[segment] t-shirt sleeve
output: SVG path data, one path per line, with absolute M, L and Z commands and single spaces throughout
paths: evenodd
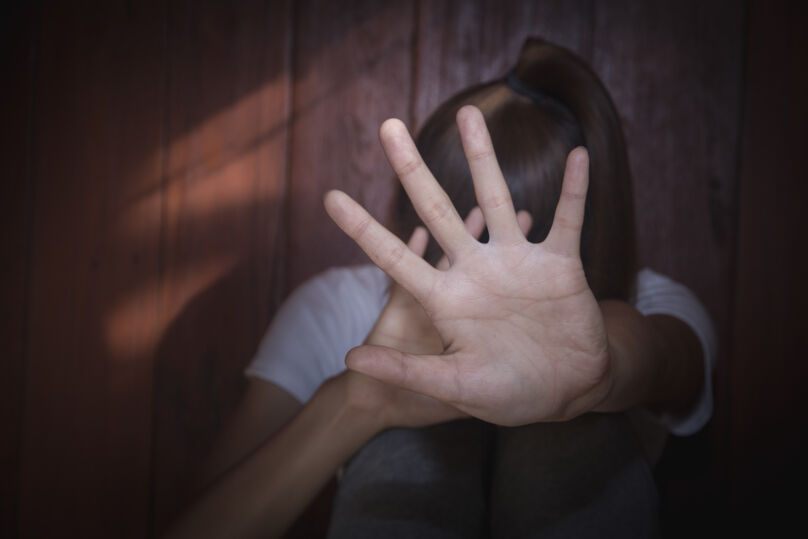
M 663 414 L 658 419 L 675 435 L 686 436 L 693 434 L 702 428 L 709 420 L 712 414 L 713 406 L 712 375 L 715 365 L 717 353 L 717 340 L 713 323 L 705 308 L 695 295 L 685 286 L 646 268 L 639 272 L 637 278 L 637 289 L 634 305 L 643 315 L 659 314 L 670 315 L 686 323 L 693 331 L 700 341 L 704 356 L 704 382 L 697 402 L 688 415 L 683 417 Z
M 322 383 L 345 369 L 344 358 L 350 349 L 362 343 L 375 322 L 384 304 L 388 281 L 384 273 L 373 265 L 332 269 L 322 273 L 303 284 L 291 294 L 278 311 L 262 340 L 255 356 L 245 371 L 246 375 L 275 383 L 286 390 L 302 403 L 307 402 Z

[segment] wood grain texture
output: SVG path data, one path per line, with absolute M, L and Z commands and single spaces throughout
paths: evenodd
M 509 0 L 504 2 L 490 1 L 465 2 L 461 1 L 419 2 L 416 56 L 412 119 L 416 130 L 437 106 L 457 92 L 471 85 L 502 77 L 515 64 L 522 45 L 527 37 L 539 37 L 571 49 L 587 58 L 591 47 L 592 13 L 591 2 L 583 0 L 571 2 L 558 1 L 530 2 Z
M 288 59 L 290 15 L 288 2 L 270 4 L 255 1 L 230 4 L 219 2 L 172 2 L 168 15 L 169 56 L 164 182 L 164 226 L 162 231 L 161 324 L 157 355 L 153 454 L 154 524 L 158 533 L 189 500 L 211 445 L 240 398 L 243 386 L 243 369 L 253 354 L 279 301 L 285 230 L 283 205 L 286 197 L 289 96 Z
M 287 291 L 316 273 L 331 266 L 367 262 L 367 258 L 331 221 L 322 207 L 322 197 L 330 188 L 342 189 L 361 203 L 378 219 L 385 221 L 395 180 L 378 142 L 377 131 L 382 122 L 389 117 L 407 118 L 410 92 L 411 56 L 414 9 L 413 2 L 382 3 L 367 1 L 348 4 L 318 0 L 295 3 L 294 97 L 289 208 L 289 241 L 287 255 Z
M 733 2 L 632 2 L 596 3 L 592 64 L 612 95 L 625 131 L 634 183 L 639 264 L 667 275 L 689 287 L 705 305 L 717 328 L 719 343 L 718 370 L 726 368 L 731 320 L 732 280 L 735 233 L 734 201 L 737 190 L 737 150 L 740 133 L 743 28 L 744 20 L 743 5 Z M 667 533 L 676 534 L 681 529 L 691 529 L 692 522 L 712 517 L 710 501 L 717 491 L 715 468 L 720 462 L 721 429 L 701 431 L 700 435 L 686 440 L 671 439 L 657 471 L 663 505 L 662 520 Z M 724 412 L 720 398 L 727 396 L 715 386 L 716 417 Z
M 108 2 L 86 12 L 71 5 L 54 3 L 45 8 L 37 75 L 33 180 L 36 191 L 33 228 L 27 344 L 28 351 L 21 472 L 20 525 L 22 537 L 144 537 L 148 529 L 151 422 L 152 361 L 147 346 L 142 346 L 158 307 L 156 294 L 141 290 L 141 283 L 158 275 L 158 238 L 132 238 L 132 231 L 160 221 L 160 205 L 141 197 L 160 185 L 160 141 L 163 49 L 161 8 L 149 3 Z M 130 314 L 122 325 L 116 315 L 124 305 Z
M 639 263 L 665 273 L 690 287 L 705 304 L 716 323 L 724 346 L 728 341 L 731 261 L 734 245 L 732 205 L 737 188 L 735 175 L 741 101 L 743 6 L 735 2 L 693 2 L 596 3 L 592 62 L 613 97 L 625 129 L 635 189 Z
M 808 375 L 805 359 L 805 329 L 808 325 L 805 307 L 808 302 L 808 257 L 805 252 L 805 204 L 808 199 L 805 169 L 802 158 L 808 139 L 804 131 L 808 120 L 808 77 L 804 65 L 808 49 L 805 27 L 808 22 L 808 10 L 803 3 L 751 1 L 749 7 L 744 124 L 740 179 L 737 272 L 734 284 L 735 299 L 732 362 L 727 376 L 730 395 L 729 440 L 725 448 L 728 514 L 733 516 L 734 529 L 741 531 L 755 528 L 772 535 L 784 535 L 802 521 L 804 497 L 800 493 L 808 477 L 805 461 L 808 439 L 804 385 Z
M 0 472 L 0 537 L 15 537 L 19 534 L 18 517 L 20 454 L 25 383 L 28 281 L 30 276 L 31 224 L 33 217 L 34 192 L 31 172 L 33 157 L 33 127 L 35 76 L 37 66 L 40 13 L 29 6 L 19 6 L 9 11 L 0 25 L 0 72 L 12 75 L 0 87 L 0 101 L 6 108 L 0 139 L 0 229 L 0 346 L 3 358 L 0 371 Z
M 570 48 L 592 64 L 613 96 L 627 133 L 637 206 L 640 261 L 687 284 L 703 299 L 717 326 L 722 347 L 713 429 L 689 444 L 679 467 L 666 470 L 676 489 L 663 483 L 663 505 L 676 496 L 673 535 L 693 528 L 695 515 L 732 519 L 729 529 L 783 522 L 782 511 L 800 512 L 784 487 L 803 485 L 799 471 L 808 433 L 800 397 L 806 373 L 801 335 L 806 325 L 802 209 L 808 195 L 798 159 L 806 143 L 806 9 L 795 2 L 747 2 L 703 2 L 412 0 L 390 4 L 368 1 L 124 2 L 43 3 L 8 9 L 1 27 L 4 118 L 0 185 L 2 344 L 0 463 L 0 536 L 146 537 L 156 535 L 188 499 L 209 446 L 242 393 L 242 373 L 282 298 L 304 280 L 327 267 L 367 261 L 360 251 L 326 216 L 320 199 L 329 188 L 343 188 L 385 222 L 396 182 L 376 138 L 379 124 L 390 116 L 400 117 L 415 131 L 436 106 L 463 87 L 502 75 L 513 64 L 524 38 L 535 35 Z M 326 490 L 314 523 L 298 522 L 297 536 L 310 536 L 328 516 Z

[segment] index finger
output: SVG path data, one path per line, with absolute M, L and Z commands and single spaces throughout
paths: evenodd
M 397 237 L 380 224 L 360 205 L 343 192 L 334 190 L 327 193 L 324 202 L 327 213 L 343 231 L 355 241 L 379 268 L 386 272 L 389 276 L 401 285 L 423 304 L 433 287 L 436 270 L 422 258 L 414 253 Z

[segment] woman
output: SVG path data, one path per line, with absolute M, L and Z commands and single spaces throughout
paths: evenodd
M 280 535 L 338 468 L 348 461 L 334 507 L 331 536 L 550 536 L 654 535 L 655 494 L 648 466 L 624 411 L 641 406 L 674 433 L 689 434 L 702 426 L 711 413 L 709 374 L 714 351 L 709 319 L 689 291 L 659 275 L 635 269 L 632 197 L 625 147 L 617 116 L 605 90 L 590 69 L 570 52 L 537 40 L 527 41 L 515 69 L 504 79 L 465 90 L 440 107 L 424 125 L 415 146 L 402 123 L 391 119 L 380 128 L 381 143 L 412 204 L 401 194 L 396 207 L 402 233 L 416 229 L 405 246 L 343 193 L 329 192 L 324 203 L 330 215 L 398 285 L 373 266 L 332 270 L 303 285 L 281 309 L 248 371 L 252 381 L 241 407 L 225 436 L 212 472 L 220 477 L 176 527 L 177 536 Z M 431 244 L 419 222 L 424 222 L 437 242 Z

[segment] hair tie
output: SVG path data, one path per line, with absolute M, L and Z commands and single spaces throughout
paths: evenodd
M 568 106 L 561 101 L 539 90 L 532 88 L 522 81 L 516 74 L 514 70 L 510 70 L 505 78 L 505 85 L 517 94 L 528 98 L 538 105 L 543 106 L 549 106 L 556 109 L 575 124 L 580 126 L 575 115 Z

